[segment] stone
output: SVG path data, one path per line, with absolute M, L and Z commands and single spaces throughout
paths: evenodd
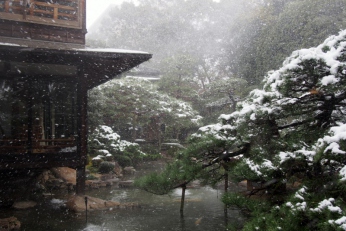
M 129 167 L 125 167 L 123 170 L 124 174 L 130 175 L 134 175 L 136 171 L 134 168 L 135 167 L 130 166 Z
M 21 224 L 19 220 L 15 217 L 8 217 L 10 218 L 6 218 L 0 219 L 0 230 L 13 231 L 20 230 L 21 226 Z
M 114 162 L 114 172 L 118 177 L 121 176 L 122 176 L 122 172 L 123 172 L 122 168 L 119 164 L 118 162 Z
M 259 182 L 250 181 L 248 179 L 247 184 L 247 190 L 250 191 L 257 189 L 258 189 L 262 188 L 262 184 L 263 183 Z
M 75 184 L 71 183 L 67 183 L 66 185 L 68 190 L 71 191 L 75 190 L 76 186 Z
M 133 186 L 134 181 L 132 180 L 128 180 L 126 181 L 119 181 L 119 187 L 126 188 L 124 187 L 129 187 Z
M 112 178 L 114 179 L 110 179 L 105 181 L 107 185 L 107 186 L 111 186 L 119 182 L 119 179 L 117 178 Z
M 107 185 L 107 183 L 103 181 L 101 181 L 99 185 L 99 187 L 106 187 Z
M 101 180 L 104 181 L 111 179 L 112 179 L 115 177 L 111 174 L 102 174 L 101 176 Z
M 77 213 L 86 211 L 86 208 L 89 210 L 100 210 L 118 208 L 130 208 L 136 207 L 140 206 L 136 203 L 125 203 L 121 204 L 121 203 L 114 201 L 110 201 L 104 200 L 97 198 L 88 196 L 86 196 L 74 195 L 70 197 L 66 203 L 66 207 L 70 210 Z M 87 197 L 87 206 L 86 206 L 85 199 Z
M 246 180 L 239 182 L 238 185 L 240 187 L 247 188 L 247 180 Z
M 42 174 L 43 176 L 42 175 L 43 181 L 44 182 L 45 182 L 49 180 L 49 173 L 47 170 L 43 172 Z
M 101 181 L 99 180 L 87 180 L 86 182 L 86 186 L 89 186 L 91 188 L 96 189 L 100 187 L 101 185 Z
M 33 201 L 22 201 L 18 202 L 15 202 L 12 206 L 13 208 L 18 209 L 26 209 L 34 207 L 38 204 L 37 203 Z
M 65 167 L 58 167 L 56 168 L 52 168 L 51 170 L 55 176 L 61 179 L 65 182 L 67 183 L 71 183 L 75 185 L 76 183 L 76 170 L 71 168 Z

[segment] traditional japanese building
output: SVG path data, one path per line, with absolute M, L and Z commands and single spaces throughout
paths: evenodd
M 87 91 L 150 59 L 152 55 L 144 52 L 96 49 L 85 49 L 86 19 L 86 0 L 0 0 L 0 177 L 4 184 L 7 173 L 24 171 L 28 172 L 40 169 L 63 166 L 77 169 L 77 193 L 84 193 L 85 177 L 85 166 L 87 158 Z

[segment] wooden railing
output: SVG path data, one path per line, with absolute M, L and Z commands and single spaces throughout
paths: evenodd
M 43 17 L 52 18 L 55 20 L 57 19 L 75 21 L 77 20 L 78 11 L 77 4 L 70 0 L 71 1 L 67 1 L 67 3 L 71 3 L 71 5 L 75 5 L 75 6 L 47 3 L 45 2 L 33 1 L 30 5 L 29 11 L 29 15 L 34 15 Z
M 43 0 L 39 1 L 29 0 L 0 0 L 0 18 L 12 20 L 34 22 L 46 24 L 61 25 L 73 27 L 77 27 L 81 26 L 81 13 L 80 0 Z
M 49 153 L 70 152 L 75 152 L 76 146 L 76 139 L 36 139 L 32 141 L 30 146 L 27 140 L 9 139 L 4 139 L 0 141 L 0 154 L 22 154 L 29 153 L 29 149 L 31 149 L 31 153 L 35 154 L 36 153 Z

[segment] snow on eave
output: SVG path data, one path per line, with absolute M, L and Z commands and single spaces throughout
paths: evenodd
M 97 52 L 112 53 L 123 53 L 140 54 L 150 54 L 147 52 L 132 50 L 117 49 L 111 48 L 84 48 L 82 49 L 73 49 L 79 51 L 93 52 Z
M 4 43 L 0 42 L 0 46 L 14 46 L 19 47 L 22 45 L 10 43 Z
M 138 76 L 126 76 L 126 78 L 140 79 L 147 80 L 157 81 L 161 79 L 157 77 L 152 77 Z

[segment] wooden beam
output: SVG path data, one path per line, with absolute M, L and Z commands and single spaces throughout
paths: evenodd
M 33 154 L 26 154 L 2 153 L 0 156 L 0 169 L 12 169 L 35 168 L 40 168 L 65 167 L 76 168 L 79 166 L 84 166 L 84 162 L 79 160 L 79 156 L 75 153 L 52 153 L 46 154 L 48 153 L 40 154 L 41 153 Z

